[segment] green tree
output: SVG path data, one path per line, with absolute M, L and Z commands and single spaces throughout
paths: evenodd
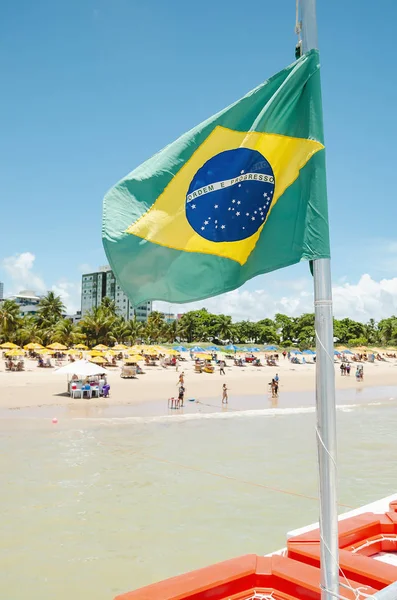
M 124 341 L 130 341 L 131 345 L 135 345 L 138 341 L 142 339 L 144 331 L 144 324 L 137 319 L 135 314 L 134 318 L 126 323 L 126 332 L 125 336 Z
M 58 342 L 67 346 L 70 347 L 76 344 L 80 343 L 85 339 L 85 335 L 81 332 L 79 327 L 73 323 L 70 319 L 65 318 L 59 320 L 56 324 L 52 332 L 51 337 L 51 342 Z
M 0 303 L 0 336 L 3 341 L 10 341 L 14 338 L 21 323 L 20 313 L 18 304 L 11 300 L 7 300 L 7 299 Z
M 293 340 L 295 336 L 295 326 L 294 319 L 278 312 L 275 316 L 275 323 L 277 330 L 281 335 L 283 341 L 288 340 Z
M 112 328 L 116 319 L 116 317 L 108 311 L 106 307 L 99 306 L 94 308 L 86 314 L 79 324 L 80 331 L 86 336 L 87 342 L 89 345 L 94 346 L 101 343 L 107 345 L 114 339 L 112 335 Z
M 60 296 L 58 296 L 51 290 L 47 295 L 40 299 L 36 316 L 39 326 L 44 328 L 51 329 L 62 317 L 65 312 L 65 307 Z

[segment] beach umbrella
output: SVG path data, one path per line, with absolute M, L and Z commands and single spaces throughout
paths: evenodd
M 140 355 L 136 354 L 128 357 L 125 362 L 136 362 L 144 360 L 142 359 L 144 358 Z
M 42 349 L 43 347 L 41 344 L 37 343 L 30 343 L 24 346 L 25 351 L 26 350 L 35 350 Z
M 306 349 L 308 350 L 304 350 L 303 353 L 304 354 L 313 355 L 316 353 L 310 349 Z
M 0 347 L 3 349 L 8 349 L 10 350 L 19 348 L 19 346 L 13 343 L 9 342 L 5 343 L 3 343 Z
M 97 356 L 90 359 L 91 364 L 92 363 L 99 364 L 103 364 L 107 362 L 105 358 L 101 356 Z
M 103 351 L 99 350 L 92 350 L 88 352 L 89 355 L 93 357 L 98 356 L 103 356 Z
M 49 345 L 48 344 L 47 349 L 48 349 L 56 351 L 67 350 L 67 346 L 64 345 L 59 343 L 54 343 Z
M 212 359 L 212 355 L 205 353 L 200 353 L 199 359 L 200 358 L 202 360 L 210 360 Z
M 164 352 L 170 355 L 179 355 L 179 351 L 178 351 L 175 349 L 165 349 Z
M 349 355 L 355 354 L 348 349 L 346 349 L 341 351 L 340 350 L 340 354 L 351 354 Z
M 104 354 L 111 356 L 116 356 L 120 354 L 120 351 L 115 350 L 111 349 L 113 350 L 109 350 L 105 353 Z
M 225 350 L 230 350 L 236 352 L 240 349 L 236 346 L 232 344 L 231 344 L 227 346 L 226 345 Z
M 268 351 L 273 352 L 278 351 L 278 348 L 277 347 L 273 345 L 268 345 L 270 346 L 265 346 L 264 350 L 267 352 Z
M 114 350 L 127 350 L 128 348 L 129 347 L 123 344 L 117 344 L 111 349 Z
M 207 350 L 216 352 L 220 350 L 219 349 L 217 346 L 213 345 L 214 346 L 210 346 L 207 348 L 205 349 Z
M 337 356 L 341 355 L 341 351 L 337 350 L 334 350 L 334 355 L 339 355 Z
M 202 348 L 198 346 L 195 346 L 189 350 L 192 350 L 190 351 L 196 353 L 205 352 L 205 349 Z
M 5 356 L 12 357 L 22 356 L 24 355 L 24 351 L 16 348 L 9 350 L 5 353 L 7 355 Z
M 109 347 L 102 344 L 99 344 L 97 345 L 91 349 L 94 350 L 101 350 L 101 351 L 109 349 L 107 348 Z
M 298 350 L 294 350 L 293 349 L 292 354 L 296 354 L 294 355 L 298 354 L 302 354 L 302 352 Z
M 51 354 L 52 352 L 52 351 L 46 348 L 42 348 L 37 350 L 37 354 L 44 354 L 42 355 L 47 354 Z
M 260 352 L 260 349 L 256 347 L 250 347 L 246 348 L 245 350 L 245 348 L 241 350 L 254 353 L 255 352 Z
M 159 351 L 154 348 L 148 348 L 147 350 L 143 350 L 143 353 L 150 356 L 157 356 L 159 353 Z
M 74 346 L 73 349 L 86 350 L 88 350 L 88 346 L 87 346 L 83 344 L 78 344 Z
M 87 360 L 81 360 L 68 364 L 55 370 L 53 373 L 59 375 L 69 374 L 73 375 L 82 376 L 90 376 L 102 374 L 111 374 L 111 372 L 107 370 L 103 367 L 95 364 Z
M 187 349 L 183 346 L 176 346 L 173 348 L 179 352 L 187 352 Z

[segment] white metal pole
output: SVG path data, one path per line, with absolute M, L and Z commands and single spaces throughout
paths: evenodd
M 319 466 L 319 480 L 320 502 L 321 568 L 322 600 L 334 600 L 339 597 L 339 565 L 336 458 L 337 453 L 334 354 L 331 274 L 330 259 L 319 259 L 313 261 L 314 296 L 316 340 L 316 400 L 317 422 L 317 442 Z M 302 53 L 317 47 L 316 0 L 300 0 L 302 41 Z

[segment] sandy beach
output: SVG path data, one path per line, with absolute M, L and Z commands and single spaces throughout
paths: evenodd
M 280 378 L 279 398 L 281 402 L 284 394 L 288 397 L 288 404 L 296 405 L 293 393 L 313 392 L 315 384 L 315 364 L 292 364 L 286 359 L 281 358 L 278 367 L 254 367 L 250 365 L 239 367 L 234 366 L 232 361 L 227 361 L 225 376 L 220 375 L 218 369 L 212 374 L 194 372 L 194 363 L 186 352 L 186 360 L 180 363 L 179 373 L 172 367 L 164 368 L 160 366 L 144 367 L 145 374 L 139 376 L 135 379 L 124 379 L 120 378 L 121 366 L 113 368 L 108 378 L 111 388 L 110 399 L 72 399 L 66 394 L 67 384 L 66 376 L 56 375 L 55 368 L 38 368 L 36 360 L 25 360 L 25 372 L 6 372 L 3 360 L 0 365 L 0 409 L 11 409 L 48 406 L 116 406 L 144 404 L 164 401 L 165 408 L 169 397 L 177 394 L 177 385 L 179 374 L 184 370 L 185 376 L 186 398 L 203 399 L 220 399 L 222 384 L 227 383 L 230 400 L 234 397 L 249 396 L 269 396 L 269 383 L 277 372 Z M 337 389 L 363 389 L 368 387 L 393 386 L 397 384 L 397 359 L 388 359 L 386 362 L 364 363 L 364 382 L 357 383 L 354 375 L 356 366 L 352 364 L 351 376 L 342 376 L 340 374 L 340 363 L 335 363 L 336 381 Z

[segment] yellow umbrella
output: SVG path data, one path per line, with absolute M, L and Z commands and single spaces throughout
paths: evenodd
M 100 344 L 96 345 L 96 346 L 91 349 L 93 350 L 107 350 L 108 348 L 108 347 L 102 344 Z
M 143 352 L 144 354 L 152 356 L 157 356 L 159 353 L 159 351 L 154 349 L 155 348 L 149 348 L 145 350 L 144 348 Z
M 90 362 L 97 364 L 102 364 L 107 362 L 106 359 L 101 356 L 97 356 L 91 359 L 90 358 Z
M 123 344 L 117 344 L 111 349 L 114 350 L 127 350 L 128 348 L 129 347 Z
M 81 350 L 74 348 L 76 349 L 71 349 L 67 351 L 68 354 L 73 355 L 80 355 L 82 354 Z
M 129 356 L 125 361 L 126 363 L 129 362 L 136 362 L 144 360 L 142 359 L 144 358 L 140 355 L 131 355 L 133 356 Z
M 136 354 L 141 352 L 141 348 L 136 346 L 130 347 L 127 351 L 128 354 Z
M 174 349 L 167 349 L 163 351 L 170 355 L 178 355 L 181 353 Z
M 202 353 L 197 353 L 197 355 L 200 359 L 205 360 L 211 360 L 212 358 L 212 356 L 208 354 Z
M 35 350 L 42 349 L 43 347 L 41 344 L 37 343 L 30 343 L 24 346 L 25 351 L 26 350 Z
M 5 353 L 7 355 L 5 356 L 12 357 L 23 356 L 24 354 L 25 353 L 21 350 L 19 350 L 16 348 L 11 350 L 10 350 Z
M 102 356 L 103 358 L 103 351 L 97 350 L 92 350 L 88 352 L 89 355 L 95 357 L 95 356 L 98 357 Z
M 67 350 L 67 346 L 64 345 L 59 343 L 54 343 L 49 345 L 48 344 L 47 349 L 48 349 L 56 351 Z
M 14 349 L 19 348 L 19 346 L 13 343 L 9 342 L 5 343 L 3 343 L 0 347 L 4 349 Z
M 112 356 L 116 356 L 120 354 L 121 353 L 115 350 L 109 350 L 105 353 L 108 355 Z
M 52 352 L 52 351 L 46 348 L 42 348 L 37 350 L 37 354 L 51 354 Z
M 87 350 L 88 350 L 88 346 L 87 346 L 83 344 L 79 344 L 74 346 L 74 349 Z

